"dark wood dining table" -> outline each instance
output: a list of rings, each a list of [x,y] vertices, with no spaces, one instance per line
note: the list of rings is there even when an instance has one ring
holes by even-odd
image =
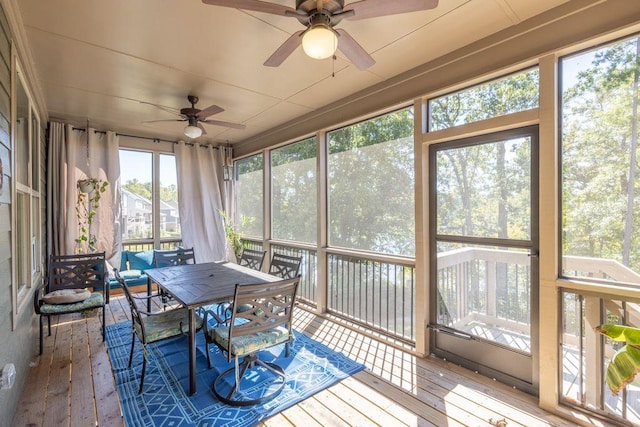
[[[236,284],[253,284],[274,282],[282,279],[271,275],[232,263],[210,262],[211,263],[191,264],[166,267],[144,270],[148,277],[148,294],[151,295],[153,282],[174,298],[179,303],[189,310],[189,331],[188,335],[189,357],[189,395],[196,394],[196,370],[195,366],[196,354],[196,316],[195,311],[199,307],[233,300]]]

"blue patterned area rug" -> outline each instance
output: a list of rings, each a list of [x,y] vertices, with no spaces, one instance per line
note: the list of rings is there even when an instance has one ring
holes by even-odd
[[[291,347],[290,357],[284,357],[284,345],[259,353],[261,360],[276,362],[286,370],[287,384],[278,397],[263,404],[246,407],[231,407],[217,400],[211,389],[212,384],[219,373],[233,366],[233,360],[230,364],[215,345],[210,345],[213,369],[208,369],[202,332],[197,333],[197,393],[193,396],[188,395],[188,345],[186,336],[150,345],[143,394],[138,394],[139,381],[142,363],[142,346],[137,340],[132,367],[127,368],[131,341],[131,322],[124,322],[107,326],[106,341],[126,426],[169,426],[173,427],[194,426],[250,426],[295,404],[331,385],[363,369],[364,365],[356,362],[297,331],[295,340]],[[252,378],[258,388],[260,379]]]

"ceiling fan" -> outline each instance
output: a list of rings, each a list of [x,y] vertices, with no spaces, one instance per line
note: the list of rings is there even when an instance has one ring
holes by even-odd
[[[306,54],[312,58],[321,59],[332,57],[337,49],[341,50],[349,60],[355,64],[360,70],[365,70],[375,63],[374,59],[343,29],[333,29],[343,19],[357,20],[424,10],[435,8],[438,4],[438,0],[404,0],[400,1],[382,0],[363,0],[350,3],[345,6],[344,0],[297,0],[295,9],[278,4],[257,0],[201,0],[206,4],[254,11],[297,18],[307,29],[295,32],[265,61],[264,66],[278,67],[301,43]]]
[[[193,139],[207,133],[202,123],[242,130],[247,127],[242,124],[210,119],[207,118],[212,115],[217,114],[225,110],[217,105],[212,105],[202,110],[195,107],[200,98],[193,95],[188,95],[187,99],[191,106],[180,109],[180,110],[151,103],[140,101],[142,103],[152,105],[165,111],[178,115],[180,119],[168,119],[147,121],[142,123],[150,123],[171,121],[188,122],[187,126],[184,129],[185,136]]]

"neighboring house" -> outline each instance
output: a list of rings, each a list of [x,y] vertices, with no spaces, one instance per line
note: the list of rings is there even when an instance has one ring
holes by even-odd
[[[180,225],[178,208],[178,204],[176,201],[172,201],[166,202],[162,201],[160,202],[161,228],[161,232],[165,232],[167,234],[173,234],[180,235]]]
[[[121,203],[122,209],[122,231],[123,239],[135,239],[151,237],[152,227],[152,205],[151,201],[125,189],[122,189]]]

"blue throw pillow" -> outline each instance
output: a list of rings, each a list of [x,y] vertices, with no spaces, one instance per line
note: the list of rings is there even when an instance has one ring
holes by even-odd
[[[139,270],[143,271],[147,269],[153,268],[153,261],[154,253],[153,249],[148,251],[144,251],[136,252],[129,251],[128,256],[129,266],[129,270]]]

